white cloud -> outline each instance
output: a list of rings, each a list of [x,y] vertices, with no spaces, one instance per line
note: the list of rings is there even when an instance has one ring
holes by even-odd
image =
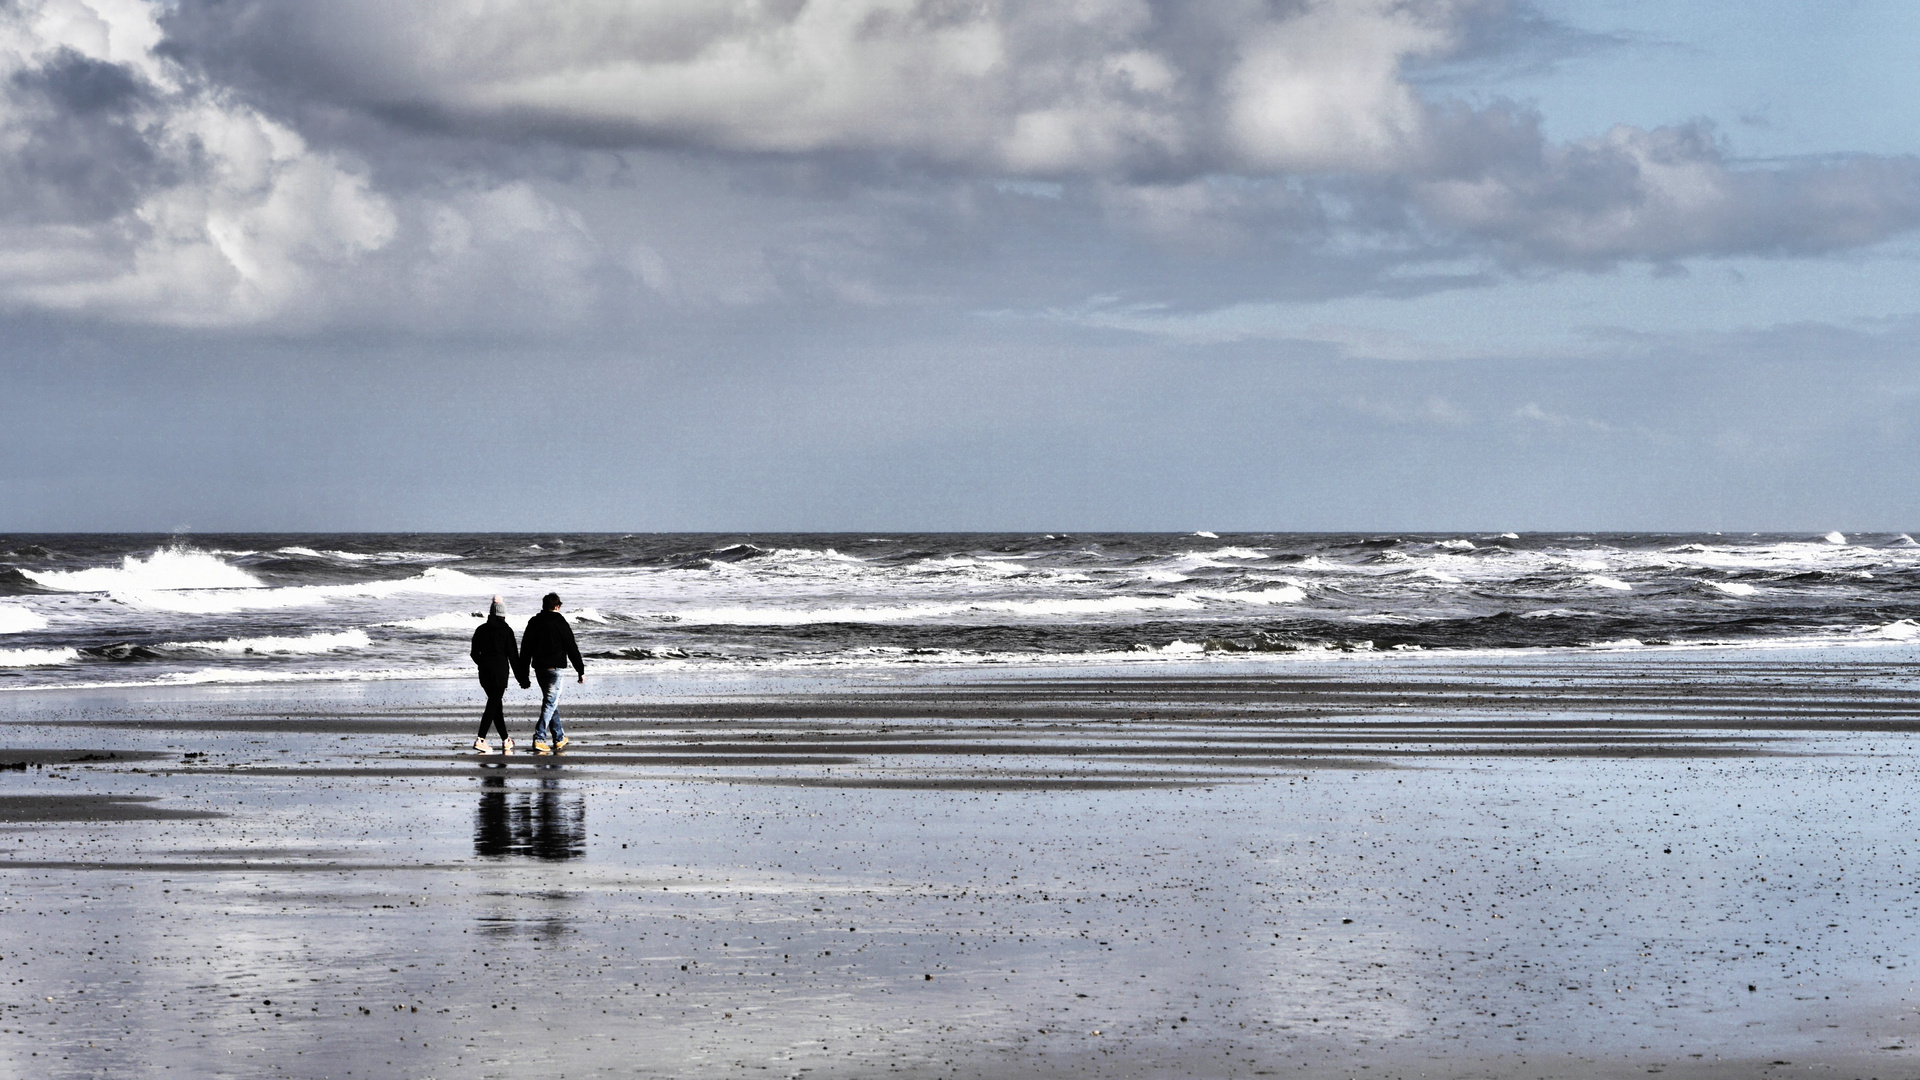
[[[1071,4],[953,3],[942,0],[747,0],[732,4],[583,0],[565,5],[442,0],[402,5],[356,0],[317,5],[286,0],[248,0],[214,6],[186,4],[174,23],[185,40],[214,61],[308,74],[318,89],[364,104],[495,130],[536,130],[552,137],[777,153],[853,150],[905,151],[935,162],[1024,176],[1204,171],[1219,165],[1263,171],[1391,168],[1419,148],[1427,107],[1399,76],[1402,60],[1447,49],[1464,11],[1488,5],[1449,0],[1308,0],[1276,9],[1232,3],[1160,8],[1139,0],[1079,0]]]
[[[1080,275],[1087,291],[1132,290],[1213,306],[1261,297],[1417,292],[1403,272],[1445,262],[1477,265],[1480,285],[1511,273],[1712,256],[1813,254],[1857,248],[1920,225],[1920,162],[1886,157],[1757,165],[1736,161],[1704,125],[1614,131],[1570,144],[1546,140],[1538,117],[1518,105],[1429,99],[1403,69],[1458,53],[1495,25],[1528,26],[1525,8],[1493,0],[1304,0],[1186,5],[1114,0],[1045,4],[943,0],[583,0],[558,6],[522,0],[330,0],[24,0],[0,10],[0,304],[193,326],[350,320],[444,326],[565,319],[663,304],[689,309],[815,296],[858,305],[936,294],[959,301]]]
[[[366,177],[331,155],[312,152],[295,131],[217,89],[196,85],[153,51],[161,40],[154,6],[134,0],[41,0],[0,9],[0,73],[12,90],[0,103],[0,143],[11,157],[4,174],[6,200],[16,211],[0,224],[0,300],[18,305],[189,325],[255,323],[312,303],[327,268],[347,265],[388,243],[396,224],[386,201],[371,190]],[[76,139],[95,153],[78,157],[69,151]],[[61,188],[76,184],[89,191],[83,198]]]
[[[1251,33],[1226,81],[1229,143],[1236,159],[1261,172],[1390,171],[1405,168],[1420,154],[1428,129],[1428,107],[1399,76],[1403,60],[1442,52],[1452,44],[1460,5],[1448,3],[1409,4],[1390,0],[1344,0],[1306,4],[1296,17],[1260,26]]]

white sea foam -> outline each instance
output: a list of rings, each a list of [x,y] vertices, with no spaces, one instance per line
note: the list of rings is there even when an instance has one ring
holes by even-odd
[[[0,649],[0,668],[15,668],[55,666],[78,660],[79,654],[75,647],[46,649]]]
[[[1521,537],[1516,533],[1510,532],[1506,532],[1499,535],[1502,539],[1517,540]]]
[[[1303,586],[1297,583],[1288,583],[1276,587],[1223,591],[1205,591],[1189,594],[1200,598],[1237,603],[1264,604],[1292,604],[1305,600],[1307,595]]]
[[[297,546],[278,548],[276,553],[353,563],[430,563],[460,560],[462,556],[448,553],[399,550],[370,553],[354,552],[330,549],[321,551]]]
[[[609,624],[613,622],[613,618],[590,606],[580,608],[568,613],[568,617],[573,621],[580,621],[603,624]]]
[[[186,614],[220,614],[311,607],[341,600],[378,599],[406,593],[484,597],[494,591],[483,581],[456,570],[431,566],[416,577],[393,581],[251,589],[114,590],[109,594],[113,599],[135,609]]]
[[[1450,551],[1463,551],[1476,550],[1476,546],[1469,540],[1463,539],[1450,539],[1441,541],[1433,545],[1437,548]]]
[[[1754,595],[1759,591],[1754,585],[1741,582],[1725,582],[1709,580],[1704,580],[1699,583],[1732,596],[1745,597]]]
[[[1210,553],[1213,558],[1243,560],[1263,560],[1270,557],[1267,553],[1256,549],[1234,546],[1228,546],[1217,549]]]
[[[1823,538],[1827,543],[1838,545],[1843,545],[1848,543],[1847,537],[1843,534],[1837,531],[1827,533]]]
[[[1874,628],[1871,632],[1871,636],[1891,640],[1910,641],[1920,637],[1920,624],[1912,619],[1902,619]]]
[[[1022,564],[1024,557],[983,556],[955,554],[924,559],[910,566],[911,571],[923,574],[958,575],[984,575],[994,578],[1005,578],[1033,574],[1033,569]]]
[[[854,556],[841,553],[832,548],[819,549],[799,548],[775,548],[767,551],[761,556],[753,561],[763,563],[770,561],[780,563],[796,563],[831,562],[857,564],[865,564],[866,560]]]
[[[215,641],[197,641],[168,643],[157,647],[162,650],[237,655],[314,655],[343,650],[370,647],[371,641],[363,629],[355,628],[336,632],[322,632],[300,637],[276,637],[232,638]]]
[[[1594,587],[1616,591],[1631,591],[1632,585],[1616,578],[1595,574],[1584,578],[1584,584]]]
[[[1210,539],[1218,539],[1218,534],[1212,531],[1200,530],[1191,534],[1196,537]]]
[[[410,619],[379,623],[378,626],[427,632],[442,632],[446,631],[471,632],[479,625],[480,619],[473,613],[450,612]]]
[[[264,584],[241,568],[230,565],[209,552],[178,546],[158,549],[148,556],[126,555],[118,567],[103,567],[72,571],[43,571],[21,570],[22,574],[45,588],[71,592],[153,591],[215,589],[260,589]]]
[[[1200,591],[1161,596],[1055,597],[965,602],[937,602],[899,605],[795,607],[736,606],[656,611],[652,615],[685,624],[704,625],[810,625],[832,623],[890,623],[955,619],[977,614],[1026,619],[1114,616],[1138,613],[1206,610],[1210,602],[1266,605],[1296,603],[1306,598],[1305,589],[1295,582],[1277,587],[1226,591]]]
[[[14,604],[0,604],[0,634],[26,632],[44,629],[47,625],[45,618],[35,611]]]

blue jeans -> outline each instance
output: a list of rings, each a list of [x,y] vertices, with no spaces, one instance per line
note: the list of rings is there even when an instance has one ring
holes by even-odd
[[[542,707],[532,738],[537,742],[556,743],[564,737],[564,731],[558,712],[562,686],[568,669],[536,669],[536,679],[543,695]]]

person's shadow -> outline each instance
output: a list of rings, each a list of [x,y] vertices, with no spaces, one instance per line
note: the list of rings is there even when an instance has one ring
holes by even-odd
[[[563,860],[584,856],[586,835],[584,795],[562,793],[558,779],[541,779],[536,791],[508,791],[504,776],[483,777],[474,835],[475,854],[484,857],[528,857],[545,860]]]

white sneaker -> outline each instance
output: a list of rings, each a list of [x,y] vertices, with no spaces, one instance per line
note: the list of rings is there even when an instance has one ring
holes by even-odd
[[[562,736],[559,741],[553,744],[554,751],[559,751],[571,744],[572,740],[568,737]]]
[[[505,738],[500,753],[504,755],[512,755],[514,748],[514,741],[510,738]]]
[[[475,738],[472,748],[482,755],[492,755],[494,752],[484,738]]]

